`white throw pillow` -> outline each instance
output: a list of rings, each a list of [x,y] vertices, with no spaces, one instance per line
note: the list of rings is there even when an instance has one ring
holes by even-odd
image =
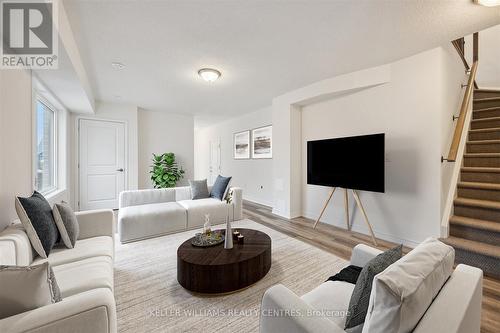
[[[61,301],[61,295],[53,271],[48,262],[35,266],[0,266],[0,319],[1,319]]]
[[[446,281],[452,273],[455,255],[453,248],[433,238],[429,238],[374,278],[368,311],[362,332],[379,333],[396,333],[411,332],[416,326]]]

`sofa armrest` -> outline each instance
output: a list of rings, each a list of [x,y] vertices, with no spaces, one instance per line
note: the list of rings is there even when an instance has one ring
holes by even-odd
[[[377,249],[366,245],[364,244],[358,244],[353,248],[350,261],[350,264],[353,265],[361,267],[365,266],[366,263],[375,257],[379,254],[383,252],[383,251]]]
[[[243,217],[243,207],[242,209],[243,200],[242,195],[243,189],[239,187],[232,187],[231,189],[233,192],[233,202],[234,208],[233,219],[234,221],[241,220]]]
[[[0,233],[0,265],[7,265],[28,266],[32,263],[34,255],[33,254],[33,249],[29,239],[24,229],[21,224],[16,222],[9,226]]]
[[[459,264],[444,285],[422,318],[413,332],[417,333],[430,332],[471,333],[479,333],[481,322],[482,288],[483,273],[480,269],[467,265]]]
[[[315,312],[316,310],[283,285],[279,284],[270,288],[264,293],[262,301],[260,317],[260,333],[272,333],[276,332],[299,333],[309,332],[314,333],[320,333],[324,332],[335,333],[344,333],[344,330],[328,319]]]
[[[93,210],[91,211],[76,212],[77,219],[79,224],[80,231],[78,239],[82,239],[94,237],[99,236],[107,236],[114,237],[114,215],[112,210]]]
[[[98,333],[112,333],[117,331],[115,300],[111,291],[105,288],[92,290],[66,298],[60,302],[48,305],[10,317],[5,318],[0,320],[0,332],[11,333],[34,331],[41,333],[66,332],[79,333],[85,333],[89,332]]]

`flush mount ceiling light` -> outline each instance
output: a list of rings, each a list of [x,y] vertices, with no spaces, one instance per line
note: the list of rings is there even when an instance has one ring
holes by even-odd
[[[491,7],[500,5],[500,0],[474,0],[474,2],[480,5],[487,6],[487,7]]]
[[[121,70],[125,68],[125,65],[123,63],[117,62],[112,62],[111,65],[113,69],[117,70]]]
[[[206,81],[208,82],[212,82],[216,81],[221,75],[221,72],[215,69],[209,68],[203,68],[198,71],[198,75]]]

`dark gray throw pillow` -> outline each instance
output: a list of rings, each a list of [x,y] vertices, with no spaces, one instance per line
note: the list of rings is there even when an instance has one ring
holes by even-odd
[[[47,258],[51,250],[57,242],[59,238],[59,233],[53,217],[51,206],[41,194],[36,191],[28,198],[16,197],[15,202],[16,211],[22,224],[26,231],[32,245],[36,252],[43,258]]]
[[[61,236],[62,241],[67,248],[73,248],[79,235],[79,225],[75,214],[70,206],[65,202],[54,205],[53,210],[53,215],[58,229]]]
[[[189,182],[191,189],[191,197],[193,200],[207,198],[211,197],[209,195],[207,183],[207,179],[203,179],[205,180],[189,180]]]
[[[229,183],[232,177],[224,177],[220,175],[218,175],[214,184],[211,190],[210,195],[211,198],[215,198],[220,200],[224,199],[227,192]]]
[[[351,297],[348,309],[348,314],[346,319],[345,330],[363,324],[368,310],[369,303],[373,280],[375,276],[402,257],[402,244],[378,255],[367,263],[362,269],[357,281]]]

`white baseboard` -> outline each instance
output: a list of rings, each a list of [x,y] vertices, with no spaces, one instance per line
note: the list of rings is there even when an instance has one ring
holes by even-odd
[[[378,231],[376,228],[373,228],[373,231],[376,237],[380,239],[399,244],[402,244],[408,247],[413,248],[422,242],[419,241],[397,237],[397,236]],[[358,232],[369,236],[369,231],[367,227],[359,223],[352,226],[352,231]],[[307,218],[317,220],[318,212],[303,212],[303,216]],[[345,219],[336,223],[321,221],[323,223],[329,224],[341,228],[345,228]]]
[[[279,210],[275,208],[273,208],[272,211],[273,214],[281,217],[286,219],[290,219],[290,218],[289,214],[286,213]]]
[[[272,214],[288,219],[304,216],[303,217],[315,220],[317,219],[318,213],[316,212],[293,212],[287,213],[271,207],[273,206],[268,203],[265,203],[257,201],[252,198],[245,197],[244,200],[267,206],[272,208]],[[394,235],[378,231],[375,227],[373,230],[377,238],[398,244],[402,244],[408,247],[413,248],[422,242],[420,241],[398,237]],[[358,223],[357,225],[353,225],[352,230],[369,236],[369,231],[367,227]],[[326,223],[341,228],[345,228],[345,221],[343,220],[337,223],[327,222],[322,221],[322,223]]]
[[[265,201],[267,200],[262,200],[257,198],[246,196],[248,195],[243,194],[243,200],[258,204],[272,208],[273,204],[269,202]]]

